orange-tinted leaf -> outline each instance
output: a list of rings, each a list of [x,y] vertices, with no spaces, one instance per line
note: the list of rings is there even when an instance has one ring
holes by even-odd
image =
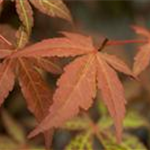
[[[79,111],[80,108],[86,110],[91,106],[93,101],[92,99],[95,97],[96,93],[96,82],[95,78],[96,74],[95,60],[95,56],[93,55],[88,55],[79,58],[65,68],[65,72],[61,77],[58,82],[58,88],[54,96],[54,102],[51,108],[50,107],[50,112],[49,114],[39,126],[40,127],[31,134],[33,135],[37,134],[37,133],[48,129],[52,127],[58,127],[62,125],[62,123],[76,115]]]
[[[55,93],[53,98],[54,102],[50,109],[49,115],[45,118],[42,122],[30,135],[30,137],[34,136],[40,132],[44,131],[52,127],[60,127],[65,121],[69,119],[75,115],[79,113],[79,108],[86,110],[91,106],[92,100],[95,96],[96,91],[95,88],[95,82],[98,81],[98,86],[102,93],[105,102],[108,108],[110,113],[114,120],[117,133],[117,138],[120,142],[122,131],[122,123],[125,113],[125,98],[123,88],[119,80],[115,71],[113,68],[128,75],[132,75],[132,73],[126,65],[120,60],[116,57],[109,55],[103,54],[94,48],[93,44],[90,38],[86,38],[82,36],[76,34],[68,33],[63,34],[68,38],[58,38],[59,40],[63,39],[64,45],[68,44],[68,40],[74,43],[77,43],[81,49],[85,46],[85,51],[83,52],[84,56],[78,58],[72,63],[66,67],[65,72],[61,77],[58,83],[58,88]],[[64,50],[60,47],[61,53],[64,52],[66,56],[70,56],[70,51],[68,52]],[[22,52],[17,56],[25,56]],[[28,56],[35,56],[29,52],[28,52]],[[42,57],[42,53],[37,55]],[[56,56],[62,57],[62,55],[58,55]],[[52,52],[53,54],[56,52]],[[75,50],[78,51],[78,49]]]
[[[76,34],[71,33],[67,35],[70,35],[69,38],[65,37],[49,39],[48,40],[44,40],[38,43],[31,46],[27,47],[21,51],[18,51],[15,55],[14,53],[13,57],[50,57],[55,56],[62,57],[75,56],[85,54],[91,52],[95,49],[91,42],[90,38],[85,36],[81,36],[77,34]]]
[[[93,49],[94,47],[93,46],[93,42],[91,37],[89,36],[90,37],[87,36],[75,33],[63,32],[61,32],[64,36],[73,41],[74,41],[75,44],[75,42],[79,44],[78,45],[80,44],[81,46],[86,48]]]
[[[131,76],[134,76],[132,72],[124,62],[120,59],[113,55],[111,55],[104,53],[106,54],[101,55],[102,58],[103,56],[103,60],[104,58],[106,62],[111,66],[118,71]]]
[[[61,1],[63,0],[37,0],[39,1],[35,0],[30,0],[31,3],[38,9],[43,13],[53,17],[59,17],[67,20],[72,22],[72,19],[69,11],[65,4]]]
[[[5,60],[7,61],[4,61],[4,62],[0,64],[0,107],[1,105],[6,97],[7,97],[9,93],[13,88],[15,80],[15,78],[12,68],[12,64],[13,64],[11,60],[9,61]]]
[[[21,20],[23,25],[24,25],[25,29],[28,34],[29,35],[30,35],[32,27],[33,27],[33,14],[32,9],[28,1],[29,0],[15,0],[16,4],[16,9],[20,19]]]
[[[23,94],[26,99],[28,106],[29,109],[34,115],[38,121],[39,123],[48,113],[48,109],[52,101],[52,92],[45,82],[42,79],[40,75],[37,71],[33,69],[31,65],[28,61],[23,59],[19,59],[20,68],[19,69],[19,81]],[[46,138],[46,141],[50,139],[47,138],[48,137],[50,136],[48,135],[52,133],[48,131],[44,133],[44,135]],[[46,143],[47,145],[50,143]]]
[[[19,69],[19,80],[22,90],[24,97],[26,98],[29,110],[35,115],[38,121],[41,121],[43,118],[47,113],[48,109],[47,107],[51,104],[52,92],[45,83],[42,79],[40,75],[37,71],[33,69],[31,64],[26,60],[22,59],[19,59],[20,68]]]
[[[97,57],[97,63],[98,76],[97,74],[98,87],[101,91],[103,98],[104,101],[111,115],[114,120],[116,128],[117,134],[117,138],[119,142],[121,139],[122,129],[122,125],[125,113],[125,107],[126,99],[125,101],[124,91],[122,85],[117,76],[116,72],[111,68],[108,65],[103,59],[103,58],[100,53]]]

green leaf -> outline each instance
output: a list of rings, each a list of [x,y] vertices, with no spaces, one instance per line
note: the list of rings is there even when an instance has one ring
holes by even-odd
[[[75,139],[74,138],[66,148],[65,150],[93,150],[92,142],[91,137],[91,133],[89,132],[85,133],[83,133],[76,136]]]
[[[116,144],[118,143],[114,142],[115,140],[113,135],[109,135],[109,139],[105,139],[105,137],[102,142],[103,142],[104,145],[103,145],[105,148],[105,150],[147,150],[145,146],[135,137],[128,134],[124,134],[124,137],[122,141],[124,141],[120,144]]]
[[[66,123],[63,127],[64,129],[71,130],[88,130],[90,128],[89,123],[90,125],[89,119],[88,119],[85,117],[76,117],[72,119],[66,122]]]

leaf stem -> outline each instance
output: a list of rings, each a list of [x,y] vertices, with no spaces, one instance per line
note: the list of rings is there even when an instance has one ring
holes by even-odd
[[[1,35],[0,34],[0,39],[5,42],[8,46],[12,46],[12,43],[7,40],[6,38]]]
[[[103,50],[103,49],[107,44],[109,40],[108,38],[105,38],[104,41],[103,41],[101,46],[98,50],[99,52]]]

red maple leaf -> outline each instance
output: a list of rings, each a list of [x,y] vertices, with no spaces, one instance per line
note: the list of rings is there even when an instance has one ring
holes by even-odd
[[[19,82],[23,96],[24,96],[28,106],[28,108],[33,114],[36,118],[38,122],[41,122],[43,119],[48,113],[48,109],[52,102],[53,91],[43,79],[37,68],[46,70],[46,71],[57,74],[62,72],[61,68],[56,61],[57,60],[46,58],[47,57],[41,58],[20,58],[18,57],[14,59],[11,59],[11,55],[21,50],[14,46],[2,36],[1,35],[1,39],[8,45],[2,45],[2,48],[0,48],[0,59],[1,57],[2,61],[0,64],[0,106],[1,106],[5,99],[13,88],[15,83],[15,78],[17,78]],[[53,130],[44,133],[44,134],[47,146],[50,144],[49,137],[52,134]]]
[[[97,87],[101,92],[104,101],[111,115],[114,120],[117,133],[117,138],[119,142],[121,138],[122,128],[122,124],[125,113],[125,108],[126,100],[125,100],[123,87],[117,75],[116,70],[128,75],[132,77],[132,73],[128,67],[118,58],[112,55],[107,54],[100,52],[103,48],[107,41],[105,41],[100,49],[96,49],[93,45],[92,39],[89,37],[77,34],[62,32],[66,37],[56,38],[45,40],[16,53],[12,55],[12,58],[20,57],[25,58],[39,57],[41,58],[46,56],[48,57],[55,56],[62,57],[75,56],[79,56],[75,60],[65,67],[64,72],[60,78],[57,83],[58,88],[57,88],[53,98],[53,103],[49,110],[49,113],[41,123],[30,135],[30,137],[54,127],[59,127],[67,120],[78,114],[79,110],[82,109],[87,110],[93,104],[93,100],[96,96],[96,91]]]

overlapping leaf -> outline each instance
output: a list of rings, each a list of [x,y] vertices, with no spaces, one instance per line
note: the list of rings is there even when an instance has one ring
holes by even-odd
[[[133,70],[134,68],[134,72],[137,76],[138,75],[144,70],[148,67],[150,60],[150,32],[144,28],[136,26],[133,27],[133,28],[137,34],[139,34],[143,36],[147,39],[147,43],[139,48],[139,52],[137,54],[135,58],[134,66]]]
[[[49,16],[53,17],[57,17],[65,19],[69,21],[69,22],[73,22],[72,21],[71,15],[67,7],[62,0],[29,0],[15,0],[16,8],[18,14],[24,28],[25,33],[26,31],[27,36],[27,40],[29,40],[33,25],[34,25],[33,11],[31,5],[29,4],[31,4],[35,7],[41,12]]]
[[[55,93],[53,99],[54,103],[50,108],[50,113],[39,126],[31,135],[35,135],[43,131],[53,127],[57,127],[61,126],[64,122],[72,117],[78,113],[80,109],[87,110],[92,104],[93,100],[96,96],[96,85],[101,90],[104,101],[108,108],[110,113],[113,118],[115,122],[117,133],[118,141],[121,137],[122,127],[122,123],[125,113],[125,104],[124,91],[122,85],[119,80],[115,71],[113,68],[122,72],[132,77],[132,73],[130,70],[122,61],[115,57],[111,56],[106,57],[107,55],[99,52],[93,45],[90,37],[83,36],[78,34],[64,33],[66,37],[56,38],[48,40],[45,40],[34,45],[28,47],[23,50],[16,53],[11,58],[22,57],[30,58],[35,57],[39,57],[41,58],[47,56],[47,57],[54,56],[62,57],[83,55],[78,58],[68,65],[65,69],[65,71],[58,81],[58,88]]]
[[[27,101],[28,107],[31,112],[32,112],[39,122],[46,116],[48,112],[48,108],[51,104],[52,95],[52,91],[42,79],[40,75],[37,71],[32,68],[32,64],[28,61],[23,59],[19,59],[19,82],[22,89],[23,94]],[[44,133],[46,141],[47,141],[46,144],[49,145],[47,140],[49,140],[49,134],[54,131],[48,132],[48,131]]]
[[[27,102],[28,107],[29,109],[33,114],[36,118],[38,122],[42,121],[43,118],[47,115],[49,106],[51,105],[53,92],[51,89],[42,78],[40,74],[37,70],[37,68],[44,69],[46,68],[49,72],[55,72],[56,74],[61,72],[61,67],[56,63],[53,60],[49,59],[48,61],[50,65],[49,65],[45,67],[41,67],[44,65],[43,62],[47,62],[47,58],[37,59],[39,58],[27,59],[19,58],[11,59],[12,54],[17,52],[18,51],[24,46],[25,42],[23,40],[16,48],[12,49],[13,48],[4,49],[0,49],[0,58],[4,58],[0,66],[0,105],[2,104],[9,93],[13,88],[15,80],[15,74],[18,77],[22,92]],[[49,146],[51,138],[50,136],[53,134],[53,130],[51,130],[44,133],[46,143],[47,147]],[[21,41],[22,37],[20,33],[20,38],[18,35],[17,39]],[[41,64],[40,60],[42,60]]]

